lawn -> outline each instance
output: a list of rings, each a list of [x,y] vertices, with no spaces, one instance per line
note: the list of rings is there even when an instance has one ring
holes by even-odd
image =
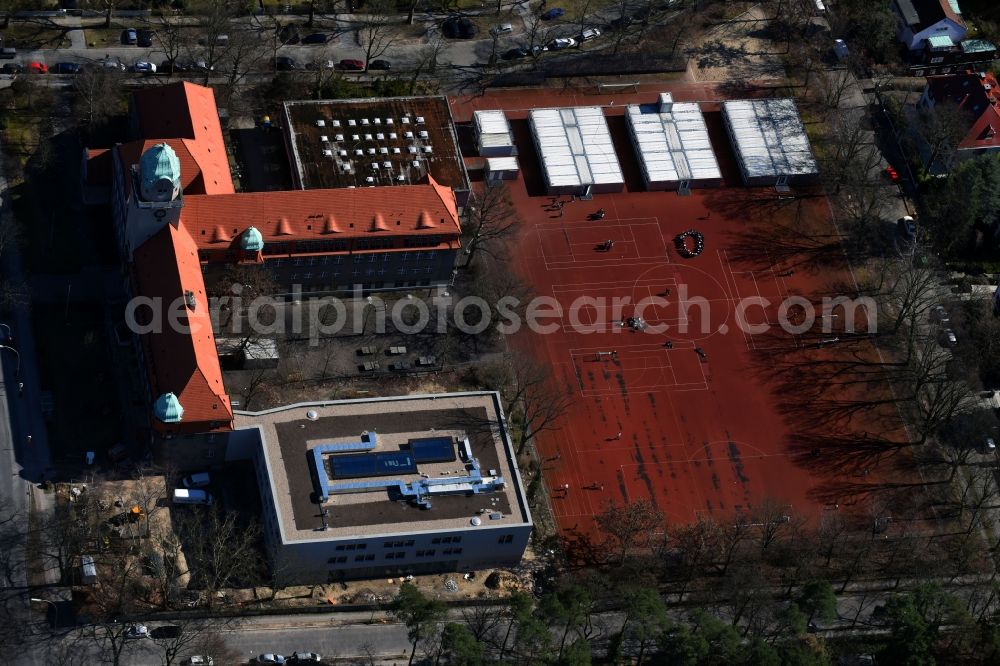
[[[0,38],[2,38],[4,47],[14,47],[20,50],[29,50],[43,48],[51,49],[68,47],[70,43],[66,35],[67,29],[60,26],[52,26],[31,22],[11,21],[8,28],[0,31]]]

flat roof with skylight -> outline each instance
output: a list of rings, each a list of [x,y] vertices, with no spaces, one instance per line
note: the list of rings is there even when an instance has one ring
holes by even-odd
[[[291,101],[284,103],[285,129],[295,182],[301,189],[317,189],[402,185],[424,182],[428,173],[440,184],[447,186],[459,193],[468,191],[469,184],[446,98],[430,96],[374,99]]]
[[[268,472],[271,491],[284,542],[349,538],[430,531],[531,525],[524,491],[509,440],[502,428],[499,404],[494,393],[462,393],[302,404],[256,413],[237,412],[236,427],[240,430],[258,429]]]
[[[723,117],[746,182],[755,183],[776,179],[812,176],[818,173],[817,164],[811,150],[810,143],[793,99],[729,100],[723,103]]]
[[[710,185],[721,183],[722,175],[711,144],[705,120],[698,103],[675,103],[669,93],[662,93],[656,104],[627,106],[626,116],[634,146],[638,155],[647,189],[669,189],[683,183]]]
[[[615,192],[624,189],[624,180],[606,120],[600,107],[560,108],[535,109],[529,112],[529,122],[538,150],[547,187],[551,193]]]

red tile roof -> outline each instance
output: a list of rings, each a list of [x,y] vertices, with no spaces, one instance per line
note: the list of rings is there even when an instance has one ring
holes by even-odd
[[[216,248],[230,243],[251,225],[262,234],[264,241],[313,240],[374,237],[380,234],[389,235],[404,234],[411,237],[425,235],[447,235],[456,240],[461,231],[454,194],[450,189],[431,180],[428,184],[387,187],[324,189],[245,193],[186,197],[180,218],[200,249]]]
[[[961,73],[927,77],[928,90],[935,103],[947,100],[954,102],[969,113],[972,120],[972,126],[957,147],[960,149],[973,149],[990,148],[1000,146],[995,136],[1000,130],[1000,92],[997,79],[990,71],[983,74],[968,71]]]
[[[93,187],[110,187],[112,182],[112,152],[108,149],[87,149],[86,178],[86,185]]]
[[[177,424],[164,424],[153,418],[153,427],[162,432],[196,433],[217,429],[232,429],[232,411],[224,385],[208,308],[208,300],[196,246],[188,232],[169,224],[135,250],[133,269],[138,294],[153,300],[162,325],[152,332],[142,336],[154,398],[169,392],[175,393],[184,410],[183,420]],[[185,301],[185,294],[193,294],[194,308],[188,307]],[[180,322],[188,331],[170,325],[171,321]]]
[[[140,136],[151,140],[178,139],[183,140],[186,150],[203,175],[204,184],[202,188],[205,194],[223,194],[235,192],[213,90],[184,81],[168,85],[147,87],[133,93],[133,107],[139,122]],[[182,174],[185,167],[182,161]]]

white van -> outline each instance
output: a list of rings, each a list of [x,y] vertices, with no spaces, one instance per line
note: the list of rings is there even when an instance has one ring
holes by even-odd
[[[185,488],[202,488],[210,485],[210,475],[206,471],[201,473],[194,473],[183,478],[182,483]]]
[[[174,490],[173,501],[176,504],[193,504],[212,505],[214,500],[211,494],[206,491],[197,489],[185,489],[179,488]]]

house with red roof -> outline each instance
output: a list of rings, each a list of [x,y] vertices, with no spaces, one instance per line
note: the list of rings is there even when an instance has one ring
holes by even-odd
[[[256,263],[268,269],[281,289],[289,293],[337,293],[446,285],[451,278],[461,235],[458,204],[451,188],[438,184],[428,172],[424,182],[388,187],[316,189],[237,193],[212,90],[185,81],[168,85],[148,87],[134,93],[129,106],[134,139],[107,150],[85,150],[84,191],[97,200],[106,187],[131,293],[130,321],[135,321],[138,352],[145,367],[151,428],[161,439],[230,431],[233,427],[233,409],[222,378],[206,283],[235,263]]]
[[[1000,93],[996,77],[990,72],[965,71],[960,73],[931,76],[927,77],[924,90],[917,104],[917,109],[928,110],[943,102],[953,103],[966,112],[968,126],[956,147],[957,157],[962,158],[1000,149]]]

